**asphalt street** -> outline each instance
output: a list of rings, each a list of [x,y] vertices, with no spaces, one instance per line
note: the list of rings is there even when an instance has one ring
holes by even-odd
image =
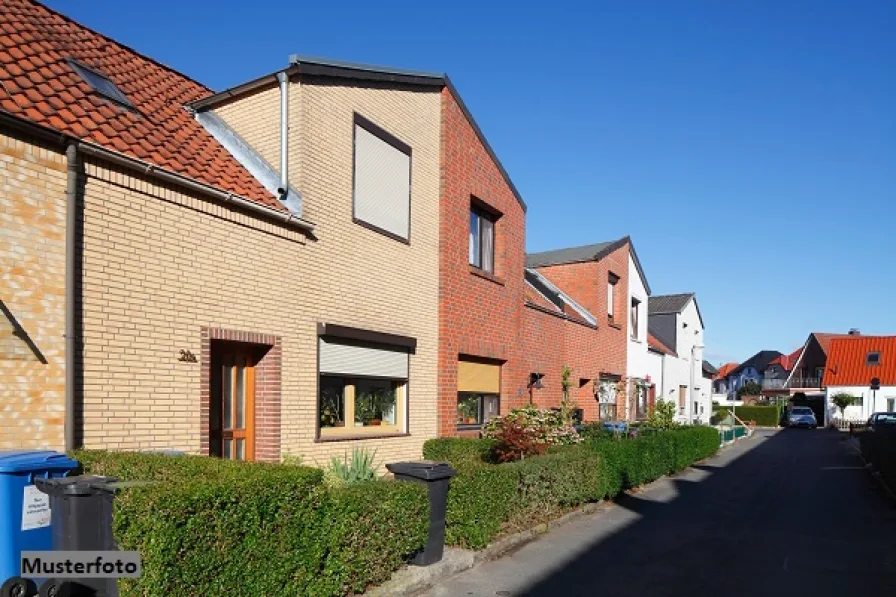
[[[778,432],[760,431],[751,438],[723,450],[718,456],[677,476],[658,481],[636,495],[624,496],[606,512],[584,517],[551,532],[514,553],[451,578],[426,593],[430,596],[519,597],[587,595],[592,596],[688,596],[795,595],[854,597],[896,594],[896,505],[877,487],[842,433],[824,430],[786,430]]]

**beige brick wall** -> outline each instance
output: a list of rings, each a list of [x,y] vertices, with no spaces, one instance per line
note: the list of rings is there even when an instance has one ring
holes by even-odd
[[[176,448],[196,452],[199,447],[199,364],[177,361],[180,349],[199,353],[202,325],[278,335],[282,338],[282,452],[304,455],[308,462],[326,463],[331,455],[351,450],[347,442],[314,443],[316,407],[316,323],[327,322],[416,337],[419,346],[411,359],[409,410],[411,437],[363,440],[385,461],[420,457],[421,442],[436,435],[436,402],[438,302],[439,94],[302,84],[301,99],[290,98],[296,121],[291,132],[305,131],[292,153],[293,173],[308,173],[291,179],[304,196],[307,217],[316,223],[315,239],[306,241],[300,234],[208,202],[111,169],[100,163],[88,163],[84,219],[85,439],[87,447],[134,449]],[[412,241],[408,246],[352,223],[352,113],[354,109],[413,146]],[[277,164],[279,138],[249,129],[236,128],[243,137],[264,144],[267,160]],[[257,104],[246,110],[262,130],[271,125]],[[263,100],[266,109],[280,109],[278,101]]]
[[[21,338],[13,335],[13,323],[0,310],[0,449],[33,448],[61,449],[64,445],[64,396],[65,354],[64,349],[66,176],[64,155],[25,138],[0,134],[0,299],[48,363],[43,363],[33,349]]]

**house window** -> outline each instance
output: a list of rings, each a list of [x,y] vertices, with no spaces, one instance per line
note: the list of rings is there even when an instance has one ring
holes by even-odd
[[[110,100],[127,108],[134,109],[134,106],[124,93],[110,80],[108,76],[79,62],[69,59],[68,62],[75,72],[86,82],[100,95]]]
[[[611,273],[608,274],[607,295],[607,309],[608,319],[613,322],[615,315],[615,289],[617,282],[618,284],[619,277]]]
[[[354,121],[354,179],[353,216],[355,221],[403,242],[409,241],[410,208],[411,147],[356,113]]]
[[[368,435],[405,432],[409,354],[404,349],[377,344],[319,338],[319,420],[321,437]]]
[[[490,394],[458,392],[458,416],[457,423],[458,427],[477,427],[482,425],[499,414],[499,403],[500,397],[496,394]]]
[[[887,398],[886,401],[887,406],[887,410],[888,412],[892,412],[896,411],[896,398]]]
[[[457,423],[458,427],[469,427],[480,426],[500,413],[500,390],[501,368],[500,363],[494,361],[472,357],[458,359],[458,400]]]
[[[862,393],[857,396],[855,396],[855,400],[853,404],[853,405],[861,407],[863,406],[864,397],[864,393]]]
[[[495,222],[494,217],[477,208],[471,208],[470,215],[469,242],[469,260],[471,265],[490,273],[494,273]]]
[[[815,375],[816,379],[820,382],[823,376],[825,367],[824,369],[823,365],[822,367],[817,367],[815,370]]]
[[[866,365],[879,365],[881,361],[881,357],[880,352],[868,352],[866,359]]]
[[[648,416],[648,386],[644,385],[638,384],[636,388],[637,395],[636,402],[636,417],[640,419]]]
[[[617,415],[617,407],[616,403],[617,395],[617,380],[604,378],[600,380],[598,387],[599,416],[601,420],[615,420]]]
[[[632,298],[631,301],[630,315],[631,321],[631,338],[637,340],[639,337],[639,308],[641,303],[637,298]]]

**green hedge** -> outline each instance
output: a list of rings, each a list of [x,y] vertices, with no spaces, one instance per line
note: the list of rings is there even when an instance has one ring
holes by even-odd
[[[423,455],[426,459],[449,462],[456,466],[461,465],[489,462],[492,460],[491,453],[495,440],[484,438],[475,439],[471,438],[440,438],[426,441],[423,450]]]
[[[681,470],[695,461],[711,456],[719,448],[719,433],[712,427],[690,427],[633,438],[592,440],[580,445],[554,447],[546,455],[500,465],[488,464],[482,460],[491,447],[489,441],[476,439],[428,440],[424,446],[424,458],[450,461],[459,471],[450,483],[446,521],[446,543],[475,549],[487,546],[508,524],[548,516],[567,508],[614,497],[622,491],[656,479],[663,475]]]
[[[120,582],[123,597],[147,597],[175,595],[227,595],[238,586],[240,594],[326,596],[360,592],[385,580],[425,544],[428,518],[428,502],[423,485],[377,481],[330,489],[322,485],[322,471],[307,467],[272,464],[240,463],[190,456],[173,457],[132,453],[78,452],[85,473],[114,475],[126,480],[153,480],[161,482],[124,489],[116,498],[113,521],[115,537],[122,549],[140,551],[143,561],[143,577]]]
[[[737,417],[746,422],[755,421],[757,426],[776,427],[779,425],[781,410],[779,406],[737,406],[734,410]],[[713,408],[715,413],[722,411],[731,411],[733,408],[726,406]]]

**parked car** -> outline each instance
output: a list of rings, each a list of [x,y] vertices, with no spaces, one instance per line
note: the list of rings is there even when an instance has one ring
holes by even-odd
[[[812,409],[808,407],[795,406],[790,411],[787,418],[787,423],[788,427],[806,427],[812,429],[817,428],[817,421],[814,413]]]
[[[885,425],[889,426],[891,425],[896,426],[896,412],[877,412],[872,414],[868,421],[868,429],[873,430],[879,426]]]

